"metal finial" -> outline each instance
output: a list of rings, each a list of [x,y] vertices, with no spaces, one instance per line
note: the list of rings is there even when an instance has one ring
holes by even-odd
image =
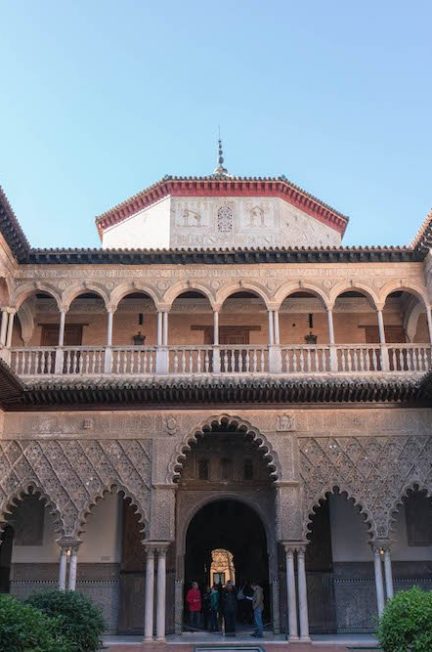
[[[214,171],[213,176],[230,176],[227,169],[224,166],[224,160],[223,151],[222,140],[220,136],[220,128],[219,128],[218,151],[217,166]]]

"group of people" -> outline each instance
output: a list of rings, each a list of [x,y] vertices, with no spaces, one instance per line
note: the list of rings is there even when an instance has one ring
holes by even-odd
[[[198,582],[194,581],[186,594],[186,606],[189,617],[189,625],[193,632],[201,627],[201,617],[204,616],[204,628],[212,632],[218,632],[223,624],[224,636],[236,636],[237,617],[245,625],[249,620],[249,615],[253,613],[254,632],[250,635],[259,638],[263,638],[263,620],[264,596],[262,587],[257,582],[244,583],[238,591],[233,582],[229,580],[225,585],[215,584],[207,589],[203,596],[199,588]]]

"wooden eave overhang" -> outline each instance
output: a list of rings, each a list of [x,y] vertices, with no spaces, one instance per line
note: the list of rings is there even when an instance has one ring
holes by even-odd
[[[166,197],[209,196],[230,197],[241,196],[256,197],[269,196],[281,198],[323,223],[334,229],[343,236],[347,226],[349,218],[291,182],[285,176],[275,177],[238,177],[213,175],[204,177],[180,177],[167,175],[161,180],[100,215],[95,219],[100,237],[103,231],[117,224]]]
[[[265,378],[249,380],[228,378],[221,380],[208,380],[124,381],[77,382],[71,383],[51,382],[30,384],[23,389],[19,398],[5,405],[5,409],[17,411],[40,409],[80,407],[90,409],[132,406],[136,409],[144,409],[156,406],[181,406],[221,404],[241,404],[257,406],[295,404],[350,404],[354,403],[373,404],[381,403],[392,404],[432,404],[432,393],[428,394],[421,382],[413,380],[366,380],[362,379],[344,380],[314,379],[296,380],[277,380]]]
[[[3,190],[0,185],[0,230],[13,255],[19,261],[26,259],[30,251],[31,247],[7,198]]]
[[[303,247],[283,248],[273,248],[185,249],[32,249],[22,263],[41,265],[156,265],[164,264],[177,265],[209,264],[214,265],[272,263],[329,263],[420,262],[424,260],[426,252],[406,247]]]

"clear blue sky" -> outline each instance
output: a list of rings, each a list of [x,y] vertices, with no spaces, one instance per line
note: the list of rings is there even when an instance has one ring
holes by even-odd
[[[167,174],[206,175],[215,167],[217,124],[221,123],[228,169],[235,175],[283,175],[351,217],[345,244],[408,244],[432,204],[431,162],[432,150],[432,3],[428,1],[315,0],[296,2],[289,0],[69,0],[0,0],[0,180],[33,246],[99,246],[93,217]]]

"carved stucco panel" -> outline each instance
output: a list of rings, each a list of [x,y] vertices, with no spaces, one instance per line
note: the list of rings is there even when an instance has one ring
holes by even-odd
[[[303,527],[306,534],[309,517],[313,509],[325,495],[336,486],[343,491],[360,506],[370,525],[372,535],[382,538],[389,537],[392,514],[408,488],[416,484],[430,492],[432,488],[432,436],[409,435],[396,437],[377,436],[373,437],[335,437],[299,438],[300,472],[304,487]]]
[[[143,522],[148,523],[151,479],[151,441],[147,440],[100,440],[34,441],[0,441],[0,506],[1,520],[3,520],[9,504],[32,486],[40,491],[54,509],[56,514],[56,529],[59,534],[76,537],[81,530],[87,515],[93,505],[108,491],[114,487],[122,491],[132,500]]]

